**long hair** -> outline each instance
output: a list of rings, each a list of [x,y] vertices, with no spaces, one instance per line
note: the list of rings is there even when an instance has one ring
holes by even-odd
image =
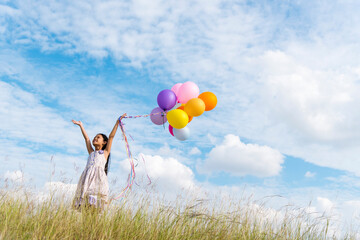
[[[108,171],[110,167],[110,152],[109,155],[107,159],[107,161],[105,165],[105,169],[104,170],[107,176]],[[102,150],[105,150],[107,146],[108,141],[108,137],[104,134],[103,133],[99,133],[103,138],[106,143],[102,148]]]

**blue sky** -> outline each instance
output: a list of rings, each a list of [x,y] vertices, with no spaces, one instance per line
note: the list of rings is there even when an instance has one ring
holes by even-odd
[[[360,102],[359,94],[360,64],[358,57],[360,31],[357,27],[359,3],[351,1],[315,1],[181,1],[75,1],[1,1],[0,2],[0,30],[1,138],[0,177],[15,179],[22,169],[26,181],[40,188],[50,181],[61,181],[74,186],[86,162],[87,154],[80,130],[71,123],[71,119],[82,120],[91,138],[98,132],[109,133],[118,116],[125,112],[129,115],[149,114],[155,106],[157,94],[179,82],[193,81],[199,86],[200,92],[211,91],[218,96],[217,108],[195,119],[190,123],[191,137],[185,142],[179,142],[160,126],[156,126],[148,119],[125,119],[126,129],[136,141],[130,142],[134,155],[144,154],[149,175],[156,181],[161,192],[176,191],[185,188],[200,188],[204,191],[229,191],[236,195],[247,185],[248,193],[260,197],[278,194],[304,207],[313,200],[319,212],[330,206],[349,221],[359,217],[360,206],[358,185],[360,173],[359,148],[360,115],[356,110]],[[115,193],[125,184],[128,168],[124,146],[118,131],[113,148],[111,169],[109,177],[118,179],[118,185],[111,188]],[[144,174],[144,167],[139,162],[138,175]],[[56,165],[56,175],[51,178],[51,168]]]

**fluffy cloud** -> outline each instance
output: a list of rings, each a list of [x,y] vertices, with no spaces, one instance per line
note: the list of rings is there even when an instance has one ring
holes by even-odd
[[[6,171],[4,175],[4,179],[6,180],[10,180],[14,182],[22,182],[24,180],[23,176],[23,172],[19,171],[21,170],[17,170],[15,171]]]
[[[224,137],[225,138],[222,144],[218,145],[211,150],[208,157],[205,161],[199,168],[200,171],[203,168],[208,171],[225,171],[237,176],[252,175],[260,177],[266,177],[278,175],[282,168],[281,164],[283,163],[284,157],[280,152],[267,146],[260,146],[256,144],[246,144],[240,141],[240,137],[230,134]]]
[[[321,213],[325,212],[329,212],[333,210],[334,204],[332,201],[326,198],[321,197],[317,197],[317,210]]]
[[[193,2],[163,1],[159,0],[149,3],[143,0],[129,1],[100,1],[78,1],[74,4],[67,1],[60,2],[56,1],[22,1],[14,2],[12,7],[6,5],[6,12],[15,11],[20,13],[10,19],[16,23],[16,27],[8,25],[7,37],[18,43],[37,43],[44,51],[60,49],[70,52],[84,52],[94,57],[101,58],[111,55],[118,60],[126,62],[130,61],[131,65],[140,66],[154,60],[158,63],[172,62],[182,62],[181,66],[173,66],[179,69],[178,74],[182,72],[180,68],[188,68],[196,60],[197,68],[207,72],[215,66],[214,62],[206,60],[207,52],[224,64],[229,65],[235,64],[239,54],[247,50],[248,45],[261,42],[271,22],[264,23],[258,10],[245,4],[234,2],[226,4],[222,1],[205,1]],[[261,26],[265,30],[260,31],[256,28]],[[190,61],[189,56],[195,57]],[[5,21],[4,26],[9,24]],[[57,40],[53,41],[55,35]]]
[[[331,70],[323,71],[314,69],[298,60],[293,56],[280,51],[275,52],[269,51],[263,57],[263,65],[264,67],[262,79],[264,82],[263,100],[268,102],[268,116],[272,117],[275,122],[286,124],[293,129],[293,135],[297,134],[299,139],[304,138],[308,138],[315,142],[322,143],[349,140],[355,136],[352,131],[360,127],[355,121],[357,114],[350,115],[351,106],[360,100],[353,89],[358,87],[356,83],[356,76],[349,72],[338,73]],[[347,126],[353,126],[352,130]]]
[[[261,129],[262,133],[255,131],[251,135],[262,140],[286,154],[301,157],[310,162],[320,165],[338,168],[359,173],[360,166],[357,162],[358,151],[357,146],[360,140],[356,132],[360,128],[359,121],[360,115],[352,110],[360,103],[360,99],[356,93],[359,89],[357,82],[356,68],[350,66],[338,69],[327,66],[325,68],[312,63],[311,58],[315,53],[301,45],[291,46],[288,52],[276,51],[266,52],[257,62],[263,69],[259,77],[263,83],[261,87],[261,95],[256,104],[255,109],[263,109],[260,117],[267,120],[259,124],[257,129]],[[295,56],[294,48],[303,53]],[[320,58],[322,54],[318,53],[317,57]]]
[[[355,218],[358,222],[359,221],[360,209],[360,201],[356,200],[348,200],[341,204],[342,208],[340,211],[342,212],[342,216],[347,220],[347,223],[352,223],[354,220]]]
[[[192,190],[196,187],[194,175],[193,171],[191,169],[174,158],[170,157],[169,158],[165,158],[159,155],[146,155],[140,154],[138,158],[138,163],[136,169],[136,178],[139,183],[142,182],[142,184],[149,182],[147,176],[151,179],[153,187],[162,193],[171,192],[176,192],[183,191]],[[130,171],[129,164],[128,160],[125,160],[120,163],[123,176]]]
[[[77,184],[72,184],[60,182],[46,182],[44,186],[43,191],[40,192],[38,196],[35,196],[41,201],[45,201],[54,198],[61,201],[69,201],[73,200],[77,186]]]

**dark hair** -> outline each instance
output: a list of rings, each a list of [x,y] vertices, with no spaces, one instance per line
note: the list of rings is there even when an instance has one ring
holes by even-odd
[[[106,143],[102,148],[102,150],[105,150],[107,146],[108,141],[108,137],[104,134],[102,133],[97,134],[100,135],[101,135]],[[105,165],[105,169],[104,170],[106,174],[107,175],[110,163],[110,152],[109,155],[107,159],[107,161]]]

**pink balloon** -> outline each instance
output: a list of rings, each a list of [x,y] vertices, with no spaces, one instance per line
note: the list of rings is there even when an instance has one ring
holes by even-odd
[[[178,83],[174,85],[171,89],[176,95],[177,96],[178,96],[178,92],[180,88],[182,85],[182,83]]]
[[[194,83],[190,81],[189,81],[182,84],[178,91],[177,98],[178,96],[178,101],[185,104],[187,101],[193,98],[197,98],[199,95],[199,90],[198,86]]]
[[[172,136],[174,136],[173,132],[173,128],[169,123],[169,131]]]

